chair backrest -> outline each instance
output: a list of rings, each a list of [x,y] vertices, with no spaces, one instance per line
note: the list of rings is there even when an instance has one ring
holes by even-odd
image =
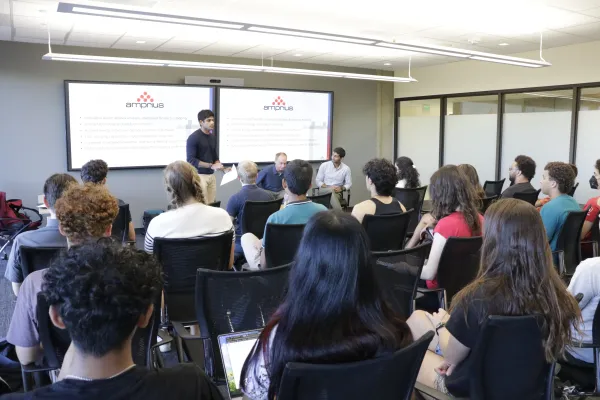
[[[132,354],[134,363],[139,366],[145,366],[149,368],[153,368],[152,346],[157,343],[157,337],[161,321],[161,295],[159,295],[154,303],[154,308],[152,316],[146,327],[142,328],[137,328],[132,341]]]
[[[448,238],[442,252],[438,266],[437,278],[438,286],[445,289],[446,293],[446,301],[449,307],[455,294],[457,293],[474,279],[478,273],[480,260],[480,250],[482,243],[482,236],[468,238],[454,237]]]
[[[19,248],[21,260],[21,266],[24,279],[31,273],[35,271],[48,268],[53,258],[57,256],[61,251],[67,249],[64,247],[40,247],[20,246]]]
[[[61,365],[67,350],[71,343],[70,333],[65,329],[58,329],[52,322],[49,316],[49,306],[44,295],[40,291],[37,295],[36,315],[38,322],[38,328],[45,359],[48,367],[54,369],[59,369]],[[152,353],[151,346],[156,343],[160,322],[160,314],[161,296],[157,296],[157,300],[155,301],[153,314],[148,324],[145,328],[137,328],[132,341],[132,352],[133,360],[137,366],[152,367]]]
[[[242,234],[249,233],[253,233],[257,238],[262,239],[267,221],[270,215],[280,210],[283,198],[270,201],[245,201],[244,210],[242,221]]]
[[[408,227],[408,232],[414,232],[418,223],[420,219],[424,198],[425,193],[427,186],[421,188],[408,189],[406,188],[395,188],[395,198],[403,204],[406,210],[414,209],[414,211],[410,219]]]
[[[66,329],[60,329],[54,326],[49,316],[49,306],[45,296],[41,292],[37,294],[36,314],[40,339],[43,350],[46,363],[49,368],[56,369],[60,368],[65,355],[70,345],[71,341],[70,335]]]
[[[121,243],[125,243],[128,238],[128,224],[129,208],[129,204],[123,204],[119,206],[119,211],[113,223],[112,227],[111,236]]]
[[[221,204],[221,201],[216,201],[211,203],[208,205],[212,207],[220,208]]]
[[[497,181],[485,181],[483,188],[485,192],[486,196],[490,197],[493,196],[500,196],[505,180],[505,178],[502,179]]]
[[[534,206],[539,197],[540,191],[542,190],[536,190],[538,191],[524,192],[520,192],[514,193],[513,198],[525,201]]]
[[[264,249],[267,268],[275,267],[288,264],[293,261],[303,235],[305,224],[274,224],[268,223],[266,229],[265,247]]]
[[[572,197],[573,197],[576,190],[579,185],[579,183],[576,183],[573,187],[568,194]]]
[[[211,351],[205,351],[205,367],[210,376],[224,378],[222,362],[219,352],[217,337],[222,334],[263,328],[281,303],[287,286],[290,264],[279,267],[256,271],[232,272],[198,269],[196,280],[196,311],[201,337],[210,339]]]
[[[556,247],[556,251],[564,251],[565,271],[558,271],[567,275],[573,275],[577,266],[581,261],[581,231],[587,215],[587,210],[582,211],[573,211],[569,212],[566,218],[559,234]]]
[[[482,204],[481,213],[484,214],[491,205],[497,200],[499,196],[497,195],[489,197],[487,197],[481,199]]]
[[[380,251],[399,250],[403,249],[406,235],[412,214],[416,211],[411,209],[403,213],[384,215],[365,215],[363,219],[362,224],[369,238],[371,251]]]
[[[410,249],[386,252],[373,252],[372,254],[376,261],[374,271],[381,291],[384,298],[396,313],[406,319],[411,315],[414,310],[414,305],[418,284],[423,266],[431,248],[431,243],[427,243]]]
[[[198,268],[217,270],[227,270],[229,265],[233,236],[233,232],[228,232],[219,236],[196,238],[175,239],[159,238],[154,238],[154,253],[163,268],[164,276],[164,292],[166,319],[181,322],[188,322],[195,321],[194,298],[196,272]]]
[[[337,400],[361,400],[366,399],[389,400],[410,400],[418,372],[428,346],[434,336],[434,332],[430,331],[414,342],[391,355],[368,360],[351,363],[337,364],[312,364],[291,362],[286,365],[283,373],[277,398],[279,400],[312,400],[316,399]]]
[[[314,203],[321,204],[328,208],[328,209],[332,209],[331,202],[332,191],[328,193],[316,195],[308,196],[306,197],[309,199]]]
[[[524,399],[533,400],[549,400],[553,398],[553,382],[554,364],[546,363],[543,345],[544,336],[540,328],[543,322],[540,315],[528,315],[526,316],[489,316],[482,329],[476,345],[472,350],[472,356],[470,387],[470,398],[476,400]]]

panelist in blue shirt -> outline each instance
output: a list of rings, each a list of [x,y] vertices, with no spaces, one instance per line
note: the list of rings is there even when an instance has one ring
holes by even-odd
[[[282,185],[283,173],[287,163],[287,157],[286,153],[281,152],[276,154],[275,163],[267,167],[260,171],[256,183],[259,187],[270,192],[274,198],[281,198],[284,194],[284,190]]]

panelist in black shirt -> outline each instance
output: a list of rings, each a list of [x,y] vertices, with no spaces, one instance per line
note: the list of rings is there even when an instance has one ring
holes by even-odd
[[[198,113],[198,119],[200,128],[194,132],[188,137],[186,145],[186,158],[189,163],[196,167],[201,179],[203,193],[207,204],[215,202],[216,198],[216,179],[213,171],[225,169],[220,162],[217,152],[217,147],[216,138],[213,132],[215,121],[214,113],[210,110],[203,110]]]

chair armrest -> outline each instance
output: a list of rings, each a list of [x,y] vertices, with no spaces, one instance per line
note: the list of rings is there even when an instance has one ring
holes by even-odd
[[[189,340],[198,340],[207,339],[200,336],[190,335],[181,322],[171,321],[171,323],[175,332],[176,336],[182,338],[180,339]]]
[[[454,398],[447,395],[434,389],[420,383],[416,382],[415,384],[415,388],[417,399],[422,399],[431,400],[429,399],[438,400],[459,400],[456,398]]]
[[[431,289],[418,287],[417,290],[419,292],[425,294],[425,293],[442,292],[446,289],[442,288]]]
[[[52,368],[46,365],[37,365],[34,363],[30,363],[32,364],[22,365],[21,366],[22,371],[26,373],[47,372],[51,371],[56,370],[56,368]]]
[[[156,343],[150,347],[153,349],[168,344],[174,341],[174,338],[162,329],[159,329],[158,333],[158,337],[160,337],[161,341]],[[186,329],[182,327],[184,330]]]
[[[572,341],[570,345],[575,348],[586,348],[593,349],[600,348],[600,344],[590,343],[581,343],[576,341]]]

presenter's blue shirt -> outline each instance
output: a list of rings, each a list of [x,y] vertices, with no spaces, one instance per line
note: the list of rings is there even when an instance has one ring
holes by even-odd
[[[581,211],[580,206],[574,198],[566,194],[562,194],[544,205],[541,210],[541,216],[545,227],[552,251],[556,250],[558,238],[567,216],[570,211]]]
[[[283,190],[282,182],[283,178],[283,174],[276,171],[275,164],[273,164],[260,171],[257,178],[257,185],[262,188],[274,192],[279,192]]]
[[[268,218],[267,223],[280,224],[306,224],[313,215],[319,212],[329,210],[324,205],[313,202],[309,200],[297,202],[288,203],[286,207],[281,210],[274,213]],[[265,246],[266,226],[262,241],[263,247]]]
[[[228,201],[226,209],[229,215],[234,218],[235,234],[236,234],[235,241],[235,252],[238,253],[244,252],[241,247],[242,223],[245,206],[246,201],[269,201],[273,200],[272,194],[254,185],[244,185],[239,192],[233,195]]]
[[[216,147],[217,147],[216,138],[214,134],[215,133],[205,134],[200,128],[188,137],[186,144],[186,161],[196,167],[199,174],[203,174],[206,175],[215,173],[211,168],[207,168],[199,167],[199,161],[200,161],[212,164],[219,160]]]

